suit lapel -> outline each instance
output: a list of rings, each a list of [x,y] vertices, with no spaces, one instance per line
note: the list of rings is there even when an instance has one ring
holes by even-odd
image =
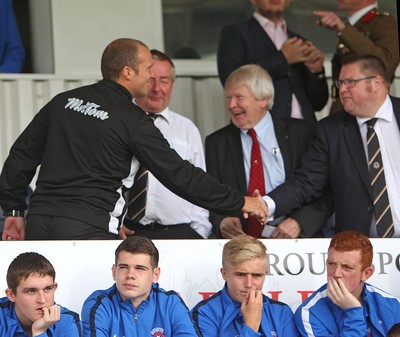
[[[268,48],[272,46],[276,48],[275,45],[269,36],[265,31],[261,25],[259,23],[254,17],[251,17],[248,21],[249,31],[253,32],[253,36],[258,39],[259,39],[260,45],[261,46],[267,46]]]
[[[231,157],[233,165],[232,169],[236,179],[240,187],[240,189],[243,193],[247,193],[247,186],[245,177],[246,177],[245,173],[242,146],[240,133],[241,133],[240,129],[236,128],[233,124],[231,124],[230,133],[227,138],[228,150]]]
[[[286,130],[287,125],[284,119],[280,118],[277,118],[272,115],[271,114],[272,117],[275,133],[279,147],[280,150],[283,158],[284,163],[285,175],[288,176],[290,172],[291,171],[289,171],[292,166],[292,156],[289,155],[289,151],[286,138],[288,137]]]
[[[356,118],[346,113],[344,124],[344,136],[351,158],[352,156],[354,166],[355,166],[369,194],[373,197],[370,182],[369,171],[363,143],[362,142],[360,131]]]
[[[390,98],[392,102],[394,114],[396,119],[399,130],[400,130],[400,100],[399,98],[391,97]]]

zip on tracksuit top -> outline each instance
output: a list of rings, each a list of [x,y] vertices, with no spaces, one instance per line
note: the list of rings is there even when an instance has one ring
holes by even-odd
[[[115,284],[107,290],[97,290],[87,298],[83,305],[82,312],[82,318],[84,337],[197,337],[198,335],[194,325],[190,317],[189,311],[184,302],[175,291],[166,291],[159,287],[158,283],[153,283],[152,289],[149,298],[141,302],[137,311],[130,300],[123,301],[120,296]]]
[[[387,332],[395,323],[400,322],[400,299],[389,294],[372,285],[365,283],[363,289],[363,303],[361,307],[354,307],[343,310],[332,302],[327,295],[327,284],[321,287],[299,306],[295,313],[295,321],[301,335],[305,337],[380,337],[386,337]]]
[[[82,337],[82,329],[80,320],[78,314],[61,306],[61,317],[59,321],[54,324],[45,332],[36,337]],[[23,329],[16,315],[15,310],[14,303],[10,301],[7,297],[0,298],[0,337],[29,337]]]
[[[195,324],[200,331],[203,337],[257,337],[261,336],[266,337],[297,337],[299,336],[295,325],[292,312],[289,306],[281,302],[273,300],[263,294],[263,305],[262,318],[259,332],[256,332],[248,326],[244,324],[243,316],[240,309],[241,304],[232,300],[227,291],[225,283],[224,288],[209,298],[198,303],[191,311],[192,318]]]

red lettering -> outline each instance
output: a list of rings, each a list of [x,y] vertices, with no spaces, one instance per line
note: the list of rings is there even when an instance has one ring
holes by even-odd
[[[279,294],[283,293],[281,292],[283,291],[269,291],[267,292],[271,295],[271,299],[278,301],[279,301]]]
[[[308,290],[300,291],[301,290],[297,291],[300,295],[301,293],[301,301],[304,302],[309,296],[310,295],[315,292],[313,291],[306,291]]]
[[[202,300],[205,300],[212,296],[212,295],[216,293],[214,292],[199,292],[199,294],[203,297]]]

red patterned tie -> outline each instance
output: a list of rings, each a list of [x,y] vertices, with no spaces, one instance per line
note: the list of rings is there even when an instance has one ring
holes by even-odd
[[[259,143],[257,139],[257,135],[254,129],[250,129],[248,132],[252,139],[251,161],[250,166],[250,176],[248,190],[248,195],[252,196],[255,189],[258,189],[261,195],[265,195],[265,183],[263,170],[263,166]],[[249,217],[248,222],[248,234],[256,238],[260,238],[263,229],[263,225],[259,221],[253,217]]]

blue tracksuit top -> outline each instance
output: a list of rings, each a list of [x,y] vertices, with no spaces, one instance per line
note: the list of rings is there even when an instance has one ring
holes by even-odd
[[[46,332],[39,335],[36,337],[82,337],[82,329],[78,314],[61,306],[61,316],[60,320],[51,326]],[[29,337],[23,329],[16,315],[14,305],[7,297],[0,298],[0,337]]]
[[[82,312],[83,331],[85,337],[189,337],[198,336],[194,325],[190,317],[189,310],[183,301],[175,291],[166,291],[160,288],[158,283],[153,283],[152,290],[148,299],[141,302],[137,311],[130,300],[123,301],[120,296],[115,284],[107,290],[97,290],[87,298],[83,305]]]
[[[294,323],[293,314],[289,306],[281,302],[275,301],[264,295],[263,296],[263,308],[262,319],[260,327],[260,332],[256,332],[244,323],[240,308],[241,304],[233,301],[227,291],[225,283],[224,288],[209,298],[198,303],[191,311],[192,317],[196,325],[204,337],[234,337],[238,336],[243,337],[261,336],[266,337],[299,337],[298,333]]]
[[[392,325],[400,321],[400,299],[397,298],[369,284],[365,283],[363,289],[363,303],[362,307],[355,307],[343,310],[332,302],[327,295],[327,284],[321,287],[299,306],[295,313],[295,321],[301,335],[309,337],[318,336],[330,337],[331,336],[360,337],[385,337]]]

